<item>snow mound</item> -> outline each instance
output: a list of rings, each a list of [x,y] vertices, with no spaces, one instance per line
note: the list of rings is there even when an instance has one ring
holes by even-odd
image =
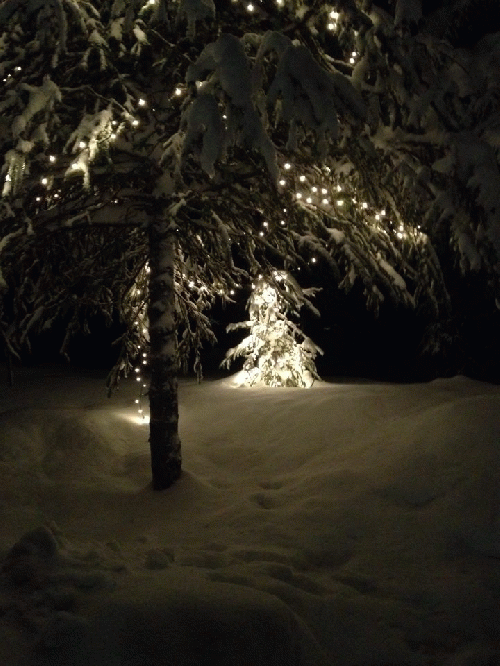
[[[152,664],[243,666],[280,664],[354,666],[473,666],[500,663],[498,649],[500,593],[499,496],[500,388],[461,377],[414,385],[320,382],[308,390],[260,387],[234,389],[234,380],[180,381],[180,426],[185,471],[178,482],[164,493],[151,492],[147,427],[137,419],[135,382],[128,382],[107,402],[101,378],[60,376],[32,370],[35,380],[22,376],[12,390],[0,393],[0,664],[9,666],[141,666]]]
[[[116,471],[119,466],[119,456],[109,446],[109,440],[103,438],[102,429],[91,417],[80,410],[53,410],[24,409],[0,414],[0,468],[7,465],[9,470],[25,471],[36,476],[59,481],[72,481],[80,480],[91,481]]]

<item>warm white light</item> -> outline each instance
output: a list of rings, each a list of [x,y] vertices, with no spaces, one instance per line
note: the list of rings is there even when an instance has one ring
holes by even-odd
[[[299,178],[300,182],[304,182],[306,179],[305,175],[301,175]]]
[[[180,87],[176,87],[176,88],[174,92],[175,95],[178,96],[182,95],[182,91],[183,92],[181,88]]]
[[[383,216],[387,215],[386,214],[386,210],[384,209],[383,209],[380,211],[380,215]]]
[[[52,163],[54,163],[56,161],[56,157],[54,155],[50,155],[49,157],[49,161]]]
[[[41,179],[41,184],[43,185],[47,185],[48,183],[48,179],[45,177]]]
[[[264,236],[264,232],[262,231],[260,231],[259,234],[259,236],[263,237]]]
[[[284,186],[286,183],[287,182],[283,179],[282,178],[279,182],[280,187],[281,186]]]
[[[86,143],[84,141],[80,141],[78,145],[79,148],[82,149],[86,147]]]
[[[265,221],[261,224],[265,227],[268,227],[269,226],[267,221]]]
[[[328,30],[333,30],[331,31],[335,30],[336,24],[332,23],[328,23],[327,26]]]
[[[284,225],[286,224],[284,220],[281,220],[280,223],[282,226],[286,226]]]
[[[312,199],[311,197],[307,197],[306,200],[307,203],[312,203]]]
[[[113,141],[115,139],[117,135],[115,134],[117,133],[111,133],[110,137]]]
[[[321,191],[322,194],[327,194],[327,190],[326,188],[322,188]]]
[[[341,192],[342,190],[341,184],[340,186],[338,183],[337,188],[337,192]]]
[[[335,20],[338,20],[339,16],[339,13],[333,10],[332,10],[329,15],[331,16],[329,17]]]
[[[251,3],[249,3],[246,8],[248,10],[246,11],[253,12],[255,8],[255,6]]]
[[[147,101],[142,98],[141,97],[138,101],[138,105],[141,106],[145,106]]]
[[[364,202],[361,204],[363,209],[367,209],[368,207],[368,203]]]
[[[137,127],[139,125],[139,121],[136,119],[135,118],[132,122],[132,126]]]
[[[312,257],[311,259],[311,263],[316,263],[316,261],[317,261],[315,257]]]
[[[303,198],[302,197],[302,193],[298,192],[296,194],[296,198],[299,199]]]
[[[344,205],[344,201],[339,199],[339,200],[336,201],[336,202],[338,206],[342,206]]]
[[[329,203],[329,199],[325,198],[322,199],[322,204],[327,205]]]
[[[287,162],[285,163],[284,163],[283,167],[287,170],[291,169],[291,164]]]
[[[317,193],[318,192],[318,188],[314,186],[311,189],[311,190],[313,193]]]

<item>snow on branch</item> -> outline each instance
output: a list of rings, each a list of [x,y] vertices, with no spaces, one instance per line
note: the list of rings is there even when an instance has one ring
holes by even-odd
[[[275,107],[279,104],[283,120],[290,125],[288,148],[295,149],[297,141],[296,137],[297,123],[301,123],[305,128],[314,130],[319,140],[318,144],[321,155],[326,155],[328,148],[328,137],[334,141],[338,135],[338,114],[353,118],[357,121],[364,120],[366,116],[365,106],[360,96],[347,77],[337,72],[328,72],[320,66],[305,46],[292,43],[289,39],[278,33],[267,33],[262,41],[256,60],[257,74],[259,78],[263,59],[269,51],[274,51],[279,58],[275,76],[267,95],[268,102]]]
[[[244,145],[261,153],[266,163],[269,173],[275,182],[278,177],[278,172],[275,149],[264,127],[263,122],[255,107],[252,94],[253,90],[251,69],[241,41],[232,35],[224,34],[216,41],[206,46],[195,63],[189,67],[186,77],[187,85],[196,85],[202,93],[196,96],[184,116],[187,127],[195,127],[198,134],[203,133],[203,141],[199,156],[202,167],[209,175],[213,175],[213,164],[223,153],[223,142],[216,147],[213,141],[224,133],[226,147]],[[226,118],[225,128],[222,127],[218,103],[223,105]],[[190,147],[192,135],[188,130],[185,146],[185,153]],[[204,109],[207,113],[206,117],[201,116]]]
[[[113,116],[111,104],[94,114],[85,114],[76,129],[72,132],[65,145],[65,149],[78,156],[70,166],[66,174],[80,171],[83,175],[85,187],[89,187],[90,181],[89,170],[89,166],[95,158],[99,150],[108,148],[111,140],[111,136],[113,132],[112,124]]]
[[[212,0],[180,0],[177,15],[177,20],[179,21],[185,18],[187,22],[187,31],[186,35],[189,39],[194,40],[196,33],[196,22],[213,19],[215,16],[215,6]]]
[[[24,83],[20,84],[20,89],[29,92],[29,99],[28,103],[21,114],[14,119],[12,126],[12,134],[14,138],[18,138],[26,129],[35,116],[42,111],[51,112],[56,101],[61,101],[61,92],[59,88],[51,79],[49,75],[45,75],[41,86],[35,86]]]

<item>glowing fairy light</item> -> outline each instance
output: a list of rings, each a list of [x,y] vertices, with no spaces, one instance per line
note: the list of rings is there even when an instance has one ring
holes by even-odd
[[[267,228],[269,225],[270,224],[266,221],[265,220],[262,224],[262,226]]]
[[[327,189],[325,188],[321,188],[321,193],[324,195],[328,194],[327,193]]]
[[[324,205],[328,205],[329,203],[329,199],[327,198],[323,198],[321,202]]]
[[[300,183],[301,182],[304,182],[306,179],[305,175],[301,175],[299,178]]]
[[[302,194],[301,192],[297,192],[296,194],[296,198],[299,199],[301,199],[303,195]]]
[[[85,141],[83,141],[83,140],[79,142],[78,146],[80,149],[84,149],[86,146],[87,145]]]
[[[252,12],[255,10],[255,5],[254,7],[253,3],[248,3],[246,7],[247,11],[251,13]]]
[[[133,127],[137,127],[139,125],[139,121],[136,119],[134,119],[131,124],[132,124]]]
[[[43,185],[47,185],[48,183],[48,178],[44,177],[41,180],[41,184]]]
[[[284,168],[284,169],[289,170],[291,169],[291,164],[288,162],[287,162],[283,164]]]
[[[286,224],[285,220],[280,220],[280,224],[281,226],[285,226]]]
[[[364,202],[363,201],[361,205],[363,209],[367,209],[368,207],[368,203]]]
[[[344,205],[344,201],[340,199],[336,201],[337,206],[342,207]]]
[[[180,87],[176,87],[174,91],[174,95],[177,96],[181,96],[183,92],[181,88]]]
[[[285,186],[286,182],[284,179],[280,179],[279,181],[279,185],[281,186]]]
[[[142,98],[139,98],[138,103],[138,105],[142,107],[146,106],[146,100]]]
[[[53,155],[49,155],[49,160],[51,163],[55,163],[56,159],[57,158]]]
[[[312,204],[312,199],[311,197],[307,197],[306,200],[306,202],[310,204],[311,202]]]
[[[318,192],[318,188],[315,186],[314,185],[311,189],[311,190],[313,193],[317,193]]]

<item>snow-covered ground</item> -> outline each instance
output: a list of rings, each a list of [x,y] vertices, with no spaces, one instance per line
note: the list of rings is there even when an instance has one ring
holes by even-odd
[[[128,381],[108,400],[100,376],[47,368],[19,372],[13,389],[2,383],[0,398],[0,552],[3,568],[0,583],[0,662],[1,666],[402,666],[406,665],[493,666],[500,664],[500,388],[460,377],[423,384],[319,382],[310,389],[236,388],[230,380],[180,383],[184,475],[173,488],[158,494],[149,489],[148,429],[136,419],[136,382]]]

